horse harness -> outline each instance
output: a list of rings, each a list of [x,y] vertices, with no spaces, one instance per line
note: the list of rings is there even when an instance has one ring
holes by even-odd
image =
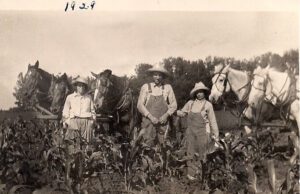
[[[226,73],[222,73],[222,72],[225,67],[225,66],[218,72],[220,73],[215,73],[219,75],[214,83],[218,91],[222,93],[221,97],[225,105],[227,105],[225,98],[223,94],[225,93],[227,86],[227,82],[231,89],[232,87],[228,79],[228,72]],[[238,101],[238,100],[233,103],[234,104],[237,106],[240,106],[243,111],[241,111],[241,113],[237,116],[239,117],[243,114],[244,110],[246,107],[247,106],[243,106],[247,101],[248,100],[251,89],[251,81],[253,76],[250,73],[250,78],[248,82],[243,86],[236,91],[238,91],[243,90],[241,89],[247,88],[247,90],[244,95],[242,99],[243,100]],[[225,79],[223,85],[223,91],[221,92],[217,86],[216,83],[219,78],[222,74],[225,75]],[[235,115],[234,113],[231,114]]]
[[[268,98],[266,95],[267,85],[268,81],[270,81],[270,78],[268,74],[264,77],[260,75],[256,74],[254,74],[254,76],[258,76],[263,78],[264,80],[263,84],[263,88],[256,87],[253,83],[252,86],[252,87],[264,93],[264,100],[272,104],[280,110],[280,117],[287,121],[290,115],[291,104],[296,100],[300,100],[299,99],[297,96],[296,79],[294,75],[290,73],[289,72],[282,87],[279,92],[279,96],[276,96],[272,91],[272,96]],[[280,103],[276,100],[287,93],[282,91],[287,82],[288,78],[290,78],[291,79],[286,100]],[[275,102],[271,100],[275,98]],[[272,87],[272,85],[270,82],[270,86]],[[289,114],[284,114],[286,112]]]
[[[113,115],[108,115],[108,117],[116,118],[116,121],[119,125],[120,121],[121,114],[125,113],[129,111],[131,105],[132,106],[133,104],[132,91],[128,86],[128,82],[125,81],[124,86],[125,86],[121,94],[121,98],[120,99],[116,104],[116,105],[111,112]],[[111,83],[109,79],[106,85],[107,90]],[[116,99],[112,99],[111,101],[115,100]],[[131,112],[133,111],[131,107]],[[115,116],[112,116],[114,115],[115,113]]]

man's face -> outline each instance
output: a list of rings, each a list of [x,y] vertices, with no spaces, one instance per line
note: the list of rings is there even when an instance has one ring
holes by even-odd
[[[86,90],[86,88],[85,84],[81,83],[77,83],[76,85],[77,93],[79,93],[81,95],[85,94]]]
[[[155,84],[160,84],[161,83],[163,78],[163,74],[159,72],[154,72],[153,75],[153,79]]]

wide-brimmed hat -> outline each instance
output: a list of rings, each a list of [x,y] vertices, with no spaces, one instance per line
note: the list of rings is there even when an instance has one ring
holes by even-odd
[[[159,64],[152,65],[154,66],[146,71],[150,73],[156,72],[159,72],[165,75],[165,76],[169,76],[171,74],[164,68],[164,64],[163,63],[159,63]]]
[[[198,84],[197,82],[192,90],[191,89],[190,96],[193,97],[194,96],[196,92],[200,90],[204,90],[209,91],[209,87],[208,89],[202,82],[198,82]]]
[[[88,82],[87,78],[79,76],[73,80],[72,84],[75,85],[78,83],[82,83],[86,85],[87,86],[88,86]]]

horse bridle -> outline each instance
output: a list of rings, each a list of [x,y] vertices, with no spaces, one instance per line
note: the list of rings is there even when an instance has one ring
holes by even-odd
[[[100,86],[99,88],[100,85],[103,89],[102,91],[101,89],[101,94],[104,95],[107,93],[108,89],[109,88],[111,84],[109,79],[107,78],[105,78],[105,80],[103,78],[99,78],[100,80],[99,79],[100,84],[98,85],[96,85],[96,86],[98,90],[99,93],[100,89],[99,91]],[[106,81],[104,82],[106,83],[102,83],[102,81]]]
[[[253,75],[256,76],[263,78],[264,82],[263,80],[263,88],[260,88],[254,85],[254,83],[251,84],[251,86],[255,89],[260,91],[264,93],[264,99],[266,96],[267,84],[269,80],[270,82],[270,77],[269,77],[267,73],[266,76],[266,77],[256,74]],[[284,87],[287,82],[289,76],[287,75],[285,82],[279,92],[279,94],[281,93]],[[280,94],[282,95],[276,96],[273,92],[272,94],[277,98],[281,97],[279,96],[286,94],[284,93]],[[272,88],[272,84],[270,83],[271,88]],[[272,92],[272,89],[271,90]]]
[[[122,96],[124,96],[124,98],[121,98],[116,105],[117,106],[113,109],[116,110],[117,110],[117,111],[122,109],[126,101],[127,99],[128,101],[128,97],[126,91],[127,93],[128,88],[124,87],[126,88],[122,91]],[[107,83],[102,83],[102,80],[104,79],[100,79],[100,82],[101,86],[105,88],[101,93],[103,96],[104,99],[106,96],[105,94],[107,93],[108,89],[111,85],[111,83],[109,79],[107,78],[106,77],[104,81]],[[111,101],[115,100],[116,99],[111,99]],[[100,86],[96,87],[99,88],[99,87]]]
[[[253,87],[253,88],[262,92],[265,93],[267,88],[267,82],[269,78],[268,77],[268,76],[265,77],[257,74],[253,74],[253,80],[251,82],[251,87]],[[260,88],[254,85],[254,78],[255,76],[263,78],[263,88]]]
[[[218,76],[214,83],[212,84],[215,85],[216,89],[223,95],[226,90],[227,82],[230,86],[230,84],[228,80],[228,72],[224,73],[222,73],[222,72],[225,67],[223,67],[220,71],[220,72],[214,74],[214,75],[218,74]],[[221,75],[225,75],[223,86],[224,86],[223,91],[221,91],[218,87],[216,83],[219,79]]]

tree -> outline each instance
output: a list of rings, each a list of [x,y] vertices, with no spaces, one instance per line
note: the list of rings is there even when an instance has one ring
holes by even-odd
[[[285,52],[282,58],[283,59],[283,63],[285,64],[288,69],[289,69],[297,75],[299,74],[299,50],[297,49],[292,49],[290,50]]]
[[[20,108],[24,106],[23,94],[23,90],[24,80],[22,72],[20,74],[19,72],[18,78],[16,83],[16,87],[15,85],[13,95],[16,99],[15,104]]]

